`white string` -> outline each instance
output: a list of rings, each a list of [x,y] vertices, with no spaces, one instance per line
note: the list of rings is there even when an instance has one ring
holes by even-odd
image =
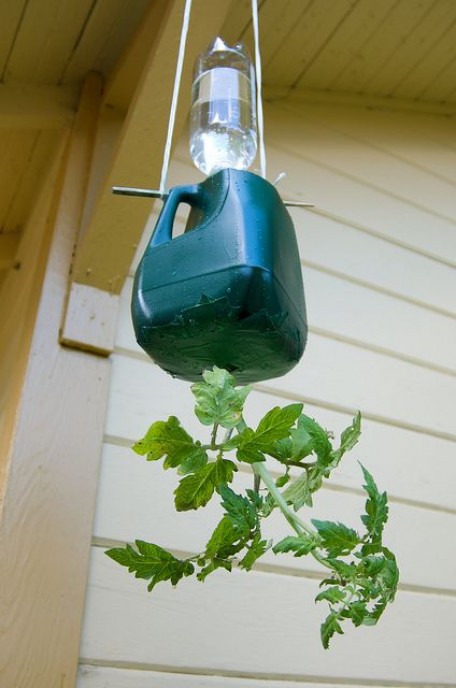
[[[174,127],[175,123],[178,98],[183,68],[185,49],[188,32],[192,0],[186,0],[185,4],[179,49],[175,77],[172,97],[167,136],[165,145],[160,184],[159,190],[162,196],[167,194],[166,186]]]
[[[259,145],[260,165],[261,176],[266,179],[266,157],[264,139],[264,129],[263,108],[261,88],[262,80],[261,59],[259,45],[258,7],[258,0],[252,0],[252,14],[254,35],[255,51],[255,63],[257,94],[257,106],[258,128]]]

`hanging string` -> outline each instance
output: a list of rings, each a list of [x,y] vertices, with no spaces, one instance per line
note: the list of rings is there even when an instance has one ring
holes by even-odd
[[[264,139],[264,121],[263,114],[262,91],[262,75],[261,60],[259,42],[258,4],[258,0],[252,0],[252,12],[255,52],[255,65],[257,92],[257,106],[258,128],[259,144],[260,166],[261,176],[266,179],[266,157]]]
[[[176,70],[169,118],[167,136],[165,145],[159,190],[162,197],[166,195],[167,191],[167,180],[170,157],[173,133],[175,124],[178,98],[183,68],[186,43],[189,25],[192,0],[186,0],[185,4],[181,34]]]

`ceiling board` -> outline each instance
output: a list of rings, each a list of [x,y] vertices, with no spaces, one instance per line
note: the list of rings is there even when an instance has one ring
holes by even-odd
[[[424,62],[432,64],[433,60],[433,52],[449,29],[449,19],[456,19],[456,3],[452,0],[440,0],[431,7],[401,43],[389,55],[385,61],[371,78],[364,88],[364,92],[379,95],[388,95],[395,91],[395,87],[399,85],[420,64]]]
[[[7,59],[14,44],[23,13],[27,4],[27,0],[16,0],[13,2],[6,2],[0,3],[0,82],[4,77],[5,67]]]
[[[279,84],[283,86],[293,86],[298,82],[303,71],[312,63],[325,47],[328,42],[356,5],[357,0],[340,0],[336,3],[332,0],[319,0],[309,4],[305,9],[300,18],[288,34],[284,35],[282,42],[277,51],[265,67],[265,81],[269,84]]]

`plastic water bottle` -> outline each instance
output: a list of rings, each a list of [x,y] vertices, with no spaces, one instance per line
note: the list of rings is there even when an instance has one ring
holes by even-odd
[[[197,168],[209,176],[223,168],[248,169],[255,157],[257,145],[256,126],[255,76],[252,63],[244,46],[240,43],[230,48],[221,38],[216,38],[205,52],[198,57],[195,63],[190,128],[190,154]]]

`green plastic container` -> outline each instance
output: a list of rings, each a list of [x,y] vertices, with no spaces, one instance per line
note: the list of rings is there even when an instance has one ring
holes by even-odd
[[[154,232],[136,273],[132,299],[132,318],[138,343],[158,365],[175,377],[191,381],[200,381],[202,371],[215,365],[234,373],[239,384],[255,382],[283,375],[295,366],[301,357],[306,343],[307,327],[301,268],[293,223],[274,186],[251,172],[223,169],[199,184],[172,188],[164,204]],[[188,203],[191,207],[184,235],[172,238],[175,215],[180,203]]]

